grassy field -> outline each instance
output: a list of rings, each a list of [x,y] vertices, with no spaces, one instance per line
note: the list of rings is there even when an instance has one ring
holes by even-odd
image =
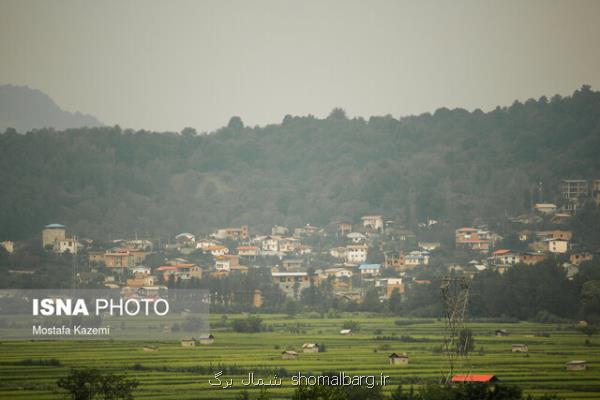
[[[96,341],[7,341],[0,343],[0,399],[62,399],[55,385],[56,379],[67,374],[70,367],[96,367],[105,371],[124,373],[141,381],[135,399],[233,399],[242,388],[240,381],[253,369],[267,377],[271,369],[279,369],[278,377],[283,377],[283,386],[268,389],[273,398],[286,398],[293,390],[290,377],[297,372],[317,374],[323,371],[342,371],[351,375],[390,375],[390,383],[383,391],[390,392],[400,383],[417,384],[438,379],[444,366],[444,356],[438,351],[442,342],[443,326],[440,321],[361,316],[348,316],[332,319],[289,318],[282,315],[263,315],[264,322],[274,331],[255,334],[242,334],[213,328],[216,339],[214,344],[183,349],[178,342]],[[568,325],[523,323],[513,324],[485,323],[470,323],[475,335],[475,351],[470,357],[465,369],[477,373],[494,373],[502,382],[519,385],[530,394],[557,393],[569,399],[600,399],[600,337],[592,337],[592,345],[585,345],[586,337]],[[300,352],[304,342],[325,343],[326,353],[301,354],[297,360],[281,360],[281,351],[292,348]],[[225,376],[234,379],[234,387],[226,389],[212,387],[208,382],[219,369],[225,369]],[[408,366],[390,367],[387,357],[392,352],[406,352],[411,358]],[[362,329],[354,336],[343,336],[338,333],[346,319],[358,320]],[[572,372],[565,370],[565,362],[576,359],[589,361],[587,371]],[[59,366],[28,364],[25,360],[47,360],[53,358],[60,360]],[[512,343],[523,343],[529,346],[529,354],[511,353]],[[409,336],[415,340],[375,340],[376,336]],[[509,331],[509,337],[496,337],[494,331],[503,328]],[[157,352],[143,352],[144,343],[158,346]],[[219,322],[222,316],[212,314],[211,322]],[[229,320],[244,316],[228,315]]]

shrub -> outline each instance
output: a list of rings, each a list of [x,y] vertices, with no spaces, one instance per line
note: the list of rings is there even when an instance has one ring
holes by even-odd
[[[359,331],[360,329],[360,323],[357,321],[351,320],[347,320],[346,322],[345,320],[342,326],[342,329],[349,329],[353,332],[355,333]]]
[[[255,333],[260,332],[263,328],[262,319],[257,316],[249,316],[245,319],[237,319],[232,321],[232,327],[235,332],[246,333]]]

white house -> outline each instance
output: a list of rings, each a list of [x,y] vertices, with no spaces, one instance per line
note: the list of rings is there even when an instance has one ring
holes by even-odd
[[[327,269],[324,271],[327,276],[333,276],[336,278],[350,278],[353,276],[353,272],[351,270],[343,268],[329,268],[331,269]]]
[[[224,255],[215,257],[215,269],[218,271],[230,271],[234,267],[239,265],[239,257],[236,255]]]
[[[546,248],[549,252],[562,254],[567,252],[568,250],[568,246],[569,242],[567,240],[561,239],[547,239],[543,241]]]
[[[418,247],[424,250],[428,251],[432,251],[437,249],[441,246],[440,242],[418,242]]]
[[[332,257],[337,258],[345,258],[346,256],[347,251],[346,247],[333,247],[335,248],[331,248],[329,252]]]
[[[522,260],[519,254],[507,249],[500,249],[492,252],[493,260],[495,265],[513,265],[518,263]]]
[[[366,236],[361,233],[357,232],[351,232],[346,235],[347,238],[353,242],[351,243],[362,243],[366,240]]]
[[[553,214],[555,213],[557,209],[557,205],[549,203],[538,203],[534,205],[534,209],[538,212],[546,215]]]
[[[59,239],[54,242],[54,252],[60,254],[66,253],[77,254],[78,250],[81,246],[77,240],[77,238],[66,238],[64,239]]]
[[[347,245],[346,248],[346,262],[350,264],[358,264],[366,262],[368,250],[368,246],[364,245]]]
[[[429,259],[430,257],[428,252],[426,251],[413,251],[405,255],[405,265],[409,266],[428,265],[429,263]]]
[[[217,241],[209,239],[200,239],[196,241],[196,248],[201,249],[205,249],[208,247],[219,245],[219,244]]]
[[[192,234],[187,232],[185,232],[179,234],[175,236],[176,241],[181,244],[185,244],[194,243],[195,241],[195,235]]]
[[[281,239],[280,237],[276,236],[265,236],[261,241],[261,246],[262,250],[267,251],[275,252],[279,251],[279,243]]]
[[[213,256],[221,256],[225,255],[229,253],[229,249],[225,246],[220,245],[216,245],[214,246],[210,246],[204,249],[205,252],[209,252]]]

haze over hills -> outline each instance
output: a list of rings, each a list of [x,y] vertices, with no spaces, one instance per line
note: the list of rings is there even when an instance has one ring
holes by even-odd
[[[126,237],[135,234],[164,238],[179,232],[206,232],[220,226],[247,224],[255,228],[267,228],[273,224],[302,225],[308,223],[323,225],[338,217],[358,222],[361,215],[377,212],[410,228],[431,217],[454,226],[483,222],[506,221],[506,216],[527,212],[536,201],[561,201],[557,193],[561,178],[600,179],[600,93],[585,85],[571,96],[533,99],[489,112],[441,109],[435,112],[399,119],[388,116],[350,119],[338,108],[327,118],[286,116],[280,124],[249,128],[238,118],[232,118],[228,125],[209,135],[195,135],[191,129],[180,134],[125,130],[115,127],[73,129],[59,132],[43,129],[28,135],[0,134],[0,186],[11,189],[0,191],[0,240],[34,237],[47,222],[66,223],[77,235],[97,238]],[[537,191],[540,180],[544,188],[542,197]]]
[[[38,90],[32,89],[26,86],[0,85],[0,132],[4,131],[8,128],[15,128],[19,133],[24,133],[33,129],[49,128],[50,127],[59,130],[82,127],[99,127],[103,125],[98,119],[93,116],[84,114],[77,112],[74,113],[63,110],[46,94]]]

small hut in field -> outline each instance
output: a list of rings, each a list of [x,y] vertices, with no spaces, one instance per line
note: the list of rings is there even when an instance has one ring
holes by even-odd
[[[317,344],[313,343],[304,343],[302,347],[303,352],[306,353],[317,353],[319,352],[319,348]]]
[[[571,371],[585,371],[587,367],[587,362],[584,360],[573,360],[566,363],[566,370]]]
[[[180,342],[182,347],[195,347],[197,343],[196,339],[194,338],[182,338]]]
[[[153,352],[158,351],[158,347],[157,347],[153,345],[146,345],[142,348],[144,352]]]
[[[295,351],[288,350],[282,352],[281,357],[284,360],[297,360],[298,358],[298,353]]]
[[[203,337],[202,337],[198,340],[200,345],[209,345],[213,343],[215,338],[214,337],[212,334],[207,335],[209,336]]]
[[[401,366],[408,365],[409,361],[409,356],[405,353],[399,354],[395,353],[391,353],[388,357],[389,362],[391,366]]]
[[[512,347],[512,352],[515,353],[528,353],[528,345],[524,344],[513,344]]]
[[[340,334],[343,335],[352,335],[352,330],[350,329],[342,329],[341,331],[340,329]]]

